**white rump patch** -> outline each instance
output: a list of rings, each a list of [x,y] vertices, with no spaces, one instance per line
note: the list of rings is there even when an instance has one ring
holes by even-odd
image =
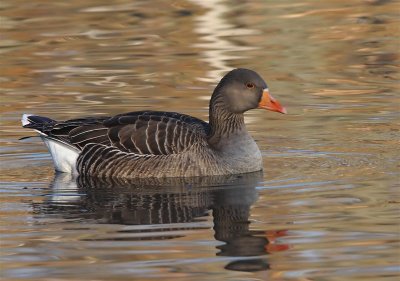
[[[48,148],[53,160],[56,172],[57,171],[66,173],[77,174],[76,165],[77,159],[79,155],[79,151],[68,145],[56,140],[50,139],[44,136],[40,136]]]
[[[41,138],[47,147],[52,157],[54,164],[55,170],[59,172],[69,173],[74,175],[78,174],[76,169],[76,165],[77,159],[79,155],[79,150],[68,144],[61,141],[50,138],[44,133],[38,130],[34,130],[39,133]],[[29,117],[34,114],[23,114],[21,121],[23,126],[30,124]]]

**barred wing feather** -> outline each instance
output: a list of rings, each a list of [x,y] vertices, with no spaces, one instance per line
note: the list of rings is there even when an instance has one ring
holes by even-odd
[[[120,150],[137,154],[168,155],[182,152],[195,143],[197,139],[204,139],[208,130],[208,124],[196,118],[185,115],[175,113],[159,112],[135,112],[129,114],[121,115],[108,119],[103,124],[108,128],[108,136],[113,146],[118,147]]]
[[[127,152],[142,155],[163,155],[176,154],[185,150],[197,141],[202,141],[209,132],[209,124],[192,116],[171,112],[147,111],[140,111],[117,115],[113,117],[96,117],[73,119],[61,122],[38,116],[29,116],[30,123],[24,127],[36,129],[46,136],[63,142],[81,150],[88,144],[99,144],[117,148],[122,152]]]

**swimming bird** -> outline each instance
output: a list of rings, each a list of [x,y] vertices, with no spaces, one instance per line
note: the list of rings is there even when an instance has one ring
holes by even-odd
[[[108,178],[188,177],[226,175],[252,172],[262,170],[262,155],[256,143],[247,131],[244,120],[244,113],[249,110],[259,108],[286,114],[285,108],[271,96],[266,83],[255,71],[239,68],[231,71],[224,76],[214,90],[209,103],[209,122],[181,113],[156,111],[140,111],[121,114],[111,117],[90,117],[60,121],[56,121],[47,117],[25,114],[22,118],[23,127],[36,130],[46,145],[52,157],[56,171],[89,176]]]

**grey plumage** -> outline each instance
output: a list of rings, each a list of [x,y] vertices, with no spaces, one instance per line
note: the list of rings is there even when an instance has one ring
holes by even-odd
[[[208,175],[222,175],[257,171],[262,169],[261,154],[257,146],[245,128],[243,113],[252,108],[257,108],[266,85],[264,81],[253,71],[242,69],[236,69],[227,74],[217,86],[210,101],[210,123],[188,115],[172,112],[150,111],[141,111],[122,114],[111,117],[95,117],[75,119],[59,122],[46,117],[34,116],[25,116],[24,127],[34,129],[40,132],[42,137],[61,142],[80,152],[76,162],[76,171],[80,174],[105,178],[109,177],[124,178],[171,177],[188,177]]]

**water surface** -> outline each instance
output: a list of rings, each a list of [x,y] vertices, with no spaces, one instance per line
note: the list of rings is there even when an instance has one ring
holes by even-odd
[[[1,190],[1,277],[6,280],[213,280],[397,280],[399,273],[399,97],[399,2],[374,0],[346,1],[203,1],[68,1],[32,2],[7,0],[0,3],[1,53]],[[159,182],[100,182],[90,179],[71,179],[66,175],[55,175],[49,155],[39,139],[17,140],[33,133],[20,127],[21,113],[35,113],[61,120],[91,115],[108,115],[144,109],[171,110],[207,119],[209,95],[223,74],[236,66],[255,69],[266,79],[271,92],[289,111],[288,116],[257,110],[246,113],[246,121],[264,156],[264,172],[243,176]]]

